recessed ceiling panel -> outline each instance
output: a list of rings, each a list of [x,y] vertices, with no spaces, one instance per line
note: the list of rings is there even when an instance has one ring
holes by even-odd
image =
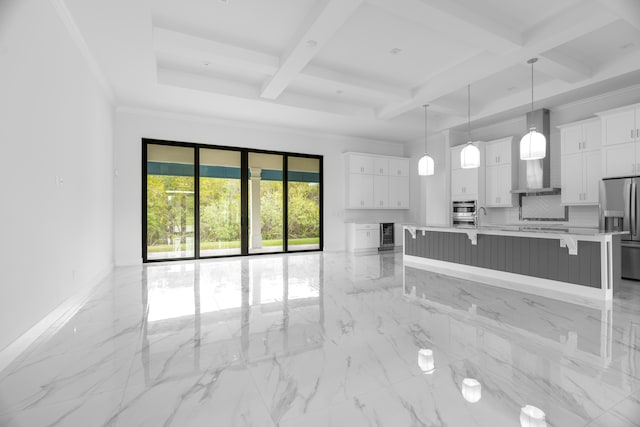
[[[625,21],[619,20],[581,37],[556,48],[549,52],[565,55],[586,65],[595,70],[604,65],[612,62],[620,58],[640,49],[640,31],[635,28]]]
[[[300,26],[314,9],[320,0],[232,0],[225,2],[218,0],[153,0],[152,5],[154,25],[164,26],[214,40],[278,54],[282,52],[300,30]]]
[[[488,17],[502,24],[510,27],[520,32],[524,32],[567,8],[579,3],[580,0],[487,0],[480,1],[476,0],[455,0],[456,2],[481,16]]]
[[[411,88],[423,83],[434,73],[447,67],[464,57],[472,54],[474,49],[466,45],[451,40],[428,29],[389,14],[373,6],[364,4],[320,51],[313,60],[313,64],[375,79],[385,83]]]

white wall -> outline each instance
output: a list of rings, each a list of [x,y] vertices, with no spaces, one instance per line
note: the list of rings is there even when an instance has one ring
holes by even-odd
[[[344,210],[345,192],[345,163],[342,153],[349,151],[403,156],[403,145],[376,141],[303,132],[232,121],[134,110],[124,108],[117,111],[116,120],[114,165],[118,174],[114,187],[115,243],[116,265],[130,265],[142,263],[141,242],[142,237],[141,210],[141,138],[151,138],[214,145],[263,149],[278,151],[324,155],[324,240],[325,250],[332,251],[344,250],[346,243],[345,221],[403,222],[407,211],[374,211]]]
[[[0,5],[0,133],[2,166],[0,172],[2,187],[0,217],[2,228],[0,252],[0,350],[6,347],[65,300],[107,273],[113,265],[112,190],[112,140],[113,118],[112,106],[97,84],[84,59],[50,2],[38,0],[3,0]]]

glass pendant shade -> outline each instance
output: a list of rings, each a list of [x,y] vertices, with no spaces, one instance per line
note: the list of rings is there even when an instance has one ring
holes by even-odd
[[[520,142],[520,160],[535,160],[544,158],[546,155],[546,139],[544,135],[536,131],[535,127],[530,128],[528,133],[523,136]],[[534,84],[533,80],[534,76],[533,71],[533,66],[536,61],[537,63],[537,58],[533,58],[526,62],[531,65],[531,111],[533,114],[534,88]]]
[[[420,159],[418,165],[418,172],[420,176],[429,176],[434,174],[434,161],[432,157],[427,154],[427,110],[428,104],[423,105],[425,113],[425,127],[424,125],[425,135],[424,137],[425,141],[425,151],[424,155]]]
[[[418,163],[418,172],[420,176],[429,176],[434,174],[434,160],[430,156],[425,153],[420,159]]]
[[[465,378],[462,382],[461,392],[465,400],[471,403],[477,403],[481,398],[481,384],[477,380],[470,378]]]
[[[541,159],[546,156],[546,137],[541,133],[536,131],[536,128],[531,128],[529,132],[523,136],[520,142],[520,160],[532,160]]]
[[[460,163],[462,168],[478,168],[480,165],[480,152],[478,148],[472,142],[468,142],[466,146],[461,150],[461,154]]]

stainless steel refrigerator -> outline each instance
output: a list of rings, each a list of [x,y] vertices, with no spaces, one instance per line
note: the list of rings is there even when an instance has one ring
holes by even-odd
[[[640,226],[639,205],[640,177],[633,178],[615,178],[603,179],[600,185],[600,226],[608,231],[627,231],[628,233],[621,236],[622,270],[622,278],[640,280]]]

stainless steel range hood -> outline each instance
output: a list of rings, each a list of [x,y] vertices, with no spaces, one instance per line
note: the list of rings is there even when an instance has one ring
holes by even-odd
[[[519,194],[528,194],[532,195],[539,194],[560,194],[560,188],[551,187],[550,182],[550,158],[551,154],[550,145],[550,113],[548,109],[540,109],[527,113],[527,128],[536,127],[537,131],[543,134],[546,139],[546,154],[545,158],[537,160],[520,160],[518,171],[518,188],[511,193]],[[519,141],[515,146],[519,153]]]

